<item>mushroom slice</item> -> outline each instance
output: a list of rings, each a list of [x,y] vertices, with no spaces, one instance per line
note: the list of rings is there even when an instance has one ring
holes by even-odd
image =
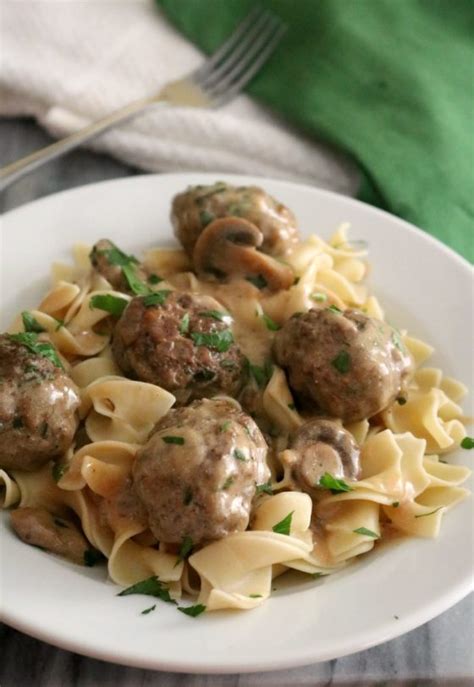
[[[224,217],[213,221],[203,230],[196,243],[193,254],[193,261],[196,272],[200,275],[212,275],[218,279],[223,280],[232,277],[238,277],[250,279],[259,279],[263,285],[272,291],[287,289],[294,283],[294,273],[290,267],[257,250],[263,244],[263,234],[254,224],[242,218],[234,217]]]
[[[293,436],[286,457],[286,462],[292,466],[292,477],[302,490],[311,494],[318,485],[322,476],[327,472],[337,479],[357,480],[360,474],[359,455],[359,448],[351,434],[337,421],[324,418],[318,418],[308,421],[300,426]]]

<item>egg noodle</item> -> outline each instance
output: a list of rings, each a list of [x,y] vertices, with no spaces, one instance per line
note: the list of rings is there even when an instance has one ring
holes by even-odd
[[[53,287],[31,313],[60,354],[63,365],[81,391],[80,415],[86,436],[68,451],[58,472],[51,463],[34,472],[0,471],[0,482],[3,486],[3,507],[41,507],[63,516],[71,510],[79,517],[86,539],[108,559],[108,576],[119,585],[130,585],[156,575],[174,599],[187,592],[208,610],[228,608],[250,609],[260,605],[271,593],[273,579],[291,569],[317,577],[333,573],[395,531],[410,536],[437,537],[445,513],[469,494],[460,486],[471,472],[465,467],[446,463],[443,455],[458,448],[466,434],[464,413],[458,403],[467,389],[435,368],[423,367],[433,348],[403,332],[400,336],[415,360],[416,370],[403,405],[396,402],[370,423],[366,420],[346,425],[361,448],[359,481],[346,480],[347,490],[333,494],[328,489],[316,503],[292,482],[288,436],[304,422],[295,407],[284,371],[275,365],[266,368],[266,376],[251,382],[258,397],[259,413],[272,429],[273,445],[269,447],[268,463],[272,473],[271,484],[255,499],[249,528],[204,546],[183,560],[172,547],[156,541],[145,522],[117,506],[131,479],[131,471],[137,450],[146,442],[151,430],[175,403],[174,395],[157,386],[124,378],[111,353],[109,328],[99,326],[110,314],[90,303],[98,295],[112,295],[128,301],[131,296],[114,291],[106,279],[90,268],[89,246],[79,245],[74,248],[74,266],[53,264]],[[184,251],[155,248],[146,252],[143,265],[163,279],[156,288],[181,290],[212,295],[234,316],[234,338],[255,369],[263,370],[270,353],[274,332],[266,326],[269,318],[280,326],[293,314],[326,302],[343,309],[353,307],[372,317],[384,319],[383,308],[362,283],[367,271],[366,248],[347,240],[347,226],[342,226],[328,243],[315,235],[297,244],[288,260],[297,278],[290,289],[269,294],[242,280],[221,285],[197,280]],[[10,328],[10,334],[23,331],[21,315]]]

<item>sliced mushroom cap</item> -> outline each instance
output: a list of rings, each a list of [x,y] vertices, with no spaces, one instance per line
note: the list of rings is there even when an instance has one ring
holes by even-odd
[[[301,426],[293,436],[290,445],[289,458],[292,468],[292,477],[301,489],[309,493],[314,493],[314,489],[318,487],[321,478],[326,472],[338,479],[357,480],[360,474],[359,449],[352,435],[336,421],[321,418],[308,421]]]
[[[290,267],[257,250],[263,244],[263,234],[255,225],[245,219],[234,217],[225,217],[213,221],[203,230],[196,243],[193,254],[193,259],[195,270],[199,275],[212,276],[221,280],[233,277],[260,279],[261,283],[273,291],[290,288],[294,281],[294,274]]]

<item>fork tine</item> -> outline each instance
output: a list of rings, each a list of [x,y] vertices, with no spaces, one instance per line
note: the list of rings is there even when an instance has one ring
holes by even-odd
[[[287,29],[285,25],[279,23],[273,25],[273,34],[265,36],[265,40],[258,45],[258,49],[252,51],[251,58],[239,63],[233,71],[227,75],[211,89],[209,95],[211,96],[214,106],[221,106],[237,95],[259,70],[268,59],[280,41]]]
[[[205,62],[190,75],[194,82],[202,78],[225,57],[227,53],[231,52],[240,42],[242,38],[246,35],[247,30],[257,21],[264,12],[263,8],[256,6],[248,14],[229,37],[216,52],[211,55]]]
[[[208,73],[203,75],[200,80],[200,86],[207,89],[216,83],[227,73],[231,71],[238,66],[238,63],[245,60],[249,54],[251,54],[255,46],[260,44],[265,40],[265,36],[271,31],[271,25],[274,20],[273,15],[266,11],[256,20],[250,29],[242,39],[220,64],[208,70]]]

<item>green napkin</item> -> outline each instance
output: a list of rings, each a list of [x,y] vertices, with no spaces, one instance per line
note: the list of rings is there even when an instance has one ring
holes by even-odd
[[[362,170],[364,181],[358,197],[402,217],[428,231],[470,259],[474,261],[474,138],[472,128],[474,109],[474,2],[470,0],[261,0],[260,4],[271,9],[288,24],[289,30],[271,59],[253,81],[247,91],[308,134],[327,140],[353,156]],[[186,35],[208,53],[216,49],[255,3],[251,0],[156,0],[168,16]]]

